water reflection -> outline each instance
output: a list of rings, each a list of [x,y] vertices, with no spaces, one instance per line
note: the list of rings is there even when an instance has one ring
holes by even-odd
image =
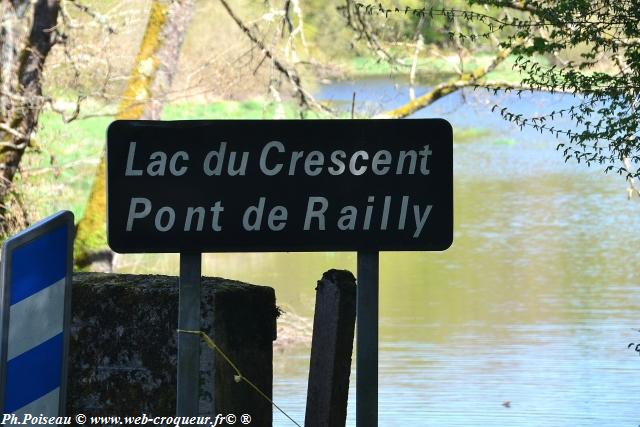
[[[625,182],[617,175],[605,175],[598,169],[565,162],[555,149],[556,141],[532,131],[521,132],[487,111],[493,100],[466,93],[466,105],[458,93],[421,112],[422,116],[444,116],[459,130],[481,125],[491,130],[482,137],[455,143],[455,234],[453,247],[444,253],[384,253],[381,257],[380,384],[380,426],[635,426],[640,420],[636,397],[640,392],[640,359],[626,344],[640,340],[638,328],[640,244],[640,203],[626,200]],[[204,273],[276,287],[278,302],[302,316],[312,316],[315,281],[329,268],[355,269],[354,253],[326,254],[210,254],[205,256]],[[275,400],[301,423],[304,416],[309,347],[302,343],[275,354]],[[359,108],[371,108],[382,99],[386,108],[401,103],[407,89],[388,81],[337,83],[322,89],[318,98],[349,102],[356,89]],[[177,274],[178,256],[162,257],[132,256],[121,260],[122,269]],[[571,99],[539,93],[527,102],[503,96],[500,101],[532,110],[567,104]],[[348,425],[354,426],[355,394],[351,391]],[[274,413],[275,425],[290,426],[285,417]]]

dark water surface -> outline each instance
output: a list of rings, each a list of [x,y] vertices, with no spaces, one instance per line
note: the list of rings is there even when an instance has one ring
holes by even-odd
[[[640,357],[626,346],[640,338],[640,280],[640,201],[627,201],[625,180],[616,175],[604,175],[599,168],[564,162],[553,137],[513,127],[489,111],[496,101],[531,114],[575,103],[570,97],[546,94],[491,96],[478,92],[451,95],[421,112],[417,117],[444,117],[454,125],[455,229],[453,246],[444,253],[382,253],[381,258],[379,412],[380,426],[637,426],[640,422]],[[355,254],[240,254],[206,255],[204,265],[205,273],[273,286],[283,308],[310,319],[313,312],[315,282],[329,267],[355,269]],[[309,348],[307,344],[294,345],[275,353],[274,400],[301,424],[304,417]],[[407,87],[387,79],[334,83],[320,88],[317,98],[334,101],[348,109],[355,90],[357,112],[375,113],[403,103],[407,98]],[[147,269],[150,258],[138,257],[123,262],[123,270]],[[169,273],[177,272],[177,257],[167,257],[160,264]],[[355,394],[352,386],[348,425],[355,425]],[[293,425],[283,416],[274,412],[274,426]],[[472,129],[484,129],[471,139]]]

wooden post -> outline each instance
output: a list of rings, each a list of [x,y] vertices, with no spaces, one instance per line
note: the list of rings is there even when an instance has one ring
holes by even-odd
[[[305,422],[305,427],[325,427],[344,426],[346,421],[349,383],[353,346],[356,311],[356,291],[355,278],[351,272],[343,270],[330,270],[324,273],[317,286],[310,365]]]

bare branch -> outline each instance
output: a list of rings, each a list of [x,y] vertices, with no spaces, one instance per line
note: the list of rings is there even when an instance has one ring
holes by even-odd
[[[635,195],[640,196],[640,190],[635,184],[635,178],[632,176],[628,176],[627,179],[628,186],[627,191],[628,199],[631,199]],[[625,157],[623,160],[624,167],[629,175],[632,173],[631,168],[631,163],[629,157]]]
[[[63,108],[59,108],[52,99],[47,99],[47,103],[48,103],[52,111],[58,114],[62,117],[64,123],[69,123],[75,120],[79,117],[81,109],[81,104],[86,98],[86,96],[81,95],[77,97],[77,98],[74,104],[74,107],[71,113],[71,115],[67,116],[66,112]]]
[[[271,60],[277,70],[285,76],[292,85],[298,94],[302,105],[324,111],[330,111],[329,109],[316,102],[312,95],[305,90],[302,85],[301,79],[298,74],[294,69],[288,67],[278,60],[271,50],[256,36],[250,28],[246,26],[242,20],[236,15],[229,5],[226,0],[219,0],[229,15],[236,24],[251,41],[256,46]]]
[[[415,89],[414,89],[418,58],[420,52],[423,47],[424,43],[422,32],[424,26],[425,20],[425,16],[421,16],[418,23],[416,27],[416,33],[414,39],[416,40],[414,53],[409,78],[409,95],[411,100],[415,100]]]
[[[86,5],[81,4],[79,0],[66,0],[73,4],[77,8],[86,14],[91,17],[100,24],[107,30],[109,34],[115,34],[116,30],[110,25],[107,18],[103,15],[99,13],[94,11]]]
[[[454,80],[440,84],[427,93],[398,108],[379,114],[374,118],[404,118],[430,105],[437,100],[462,88],[467,87],[477,86],[480,79],[484,77],[506,59],[511,51],[511,49],[502,49],[496,55],[490,64],[484,67],[479,67],[470,73],[464,73]]]
[[[469,80],[456,80],[454,81],[439,84],[427,93],[419,97],[400,107],[374,116],[377,119],[395,119],[404,118],[430,105],[437,100],[462,88],[475,85]]]
[[[384,48],[373,32],[369,24],[357,4],[352,8],[353,0],[346,0],[347,25],[355,31],[359,35],[364,37],[368,45],[380,59],[387,61],[393,64],[406,65],[406,64],[400,62]]]
[[[27,138],[27,136],[11,127],[6,123],[0,123],[0,130],[2,130],[10,134],[14,137],[21,140]],[[9,143],[2,143],[2,146],[5,146],[10,147],[14,149],[20,149],[21,147],[15,144]]]

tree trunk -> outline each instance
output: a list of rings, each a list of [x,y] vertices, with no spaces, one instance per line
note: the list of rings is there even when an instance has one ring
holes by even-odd
[[[137,119],[158,120],[177,67],[180,51],[193,6],[192,0],[153,0],[148,22],[136,61],[119,106],[116,118],[133,120]],[[95,271],[108,271],[112,270],[113,254],[106,246],[106,167],[104,154],[96,173],[83,218],[79,221],[76,234],[74,259],[77,267]]]
[[[33,17],[28,38],[24,36],[29,20],[28,10],[32,2],[27,0],[9,2],[4,0],[0,6],[2,13],[2,22],[0,30],[0,209],[0,234],[5,235],[11,232],[11,212],[7,209],[8,197],[11,192],[12,182],[26,148],[37,125],[39,114],[43,106],[41,81],[43,66],[51,48],[55,44],[57,20],[60,8],[59,0],[38,0],[33,3]]]

